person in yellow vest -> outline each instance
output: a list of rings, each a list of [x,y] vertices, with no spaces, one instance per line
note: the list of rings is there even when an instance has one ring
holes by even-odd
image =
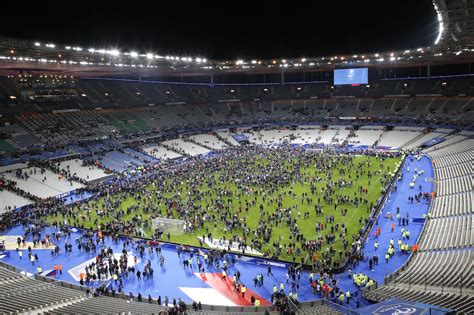
[[[118,277],[118,276],[115,272],[113,275],[113,279],[115,283],[117,283]]]
[[[261,303],[259,299],[256,299],[255,302],[255,306],[260,306],[260,302]]]
[[[38,266],[37,268],[37,272],[38,274],[42,274],[42,270],[41,266]]]
[[[341,305],[344,301],[344,293],[341,292],[341,293],[338,298],[338,299]]]
[[[374,283],[375,282],[371,279],[370,279],[367,284],[366,287],[372,286]]]
[[[32,264],[33,265],[34,265],[35,259],[34,255],[32,254],[31,253],[30,260]]]
[[[294,302],[295,301],[297,301],[297,293],[296,291],[293,295]]]
[[[275,284],[273,288],[273,293],[277,293],[277,285]]]
[[[388,252],[387,252],[385,256],[386,262],[387,263],[388,263],[390,256]]]
[[[379,245],[378,241],[375,241],[374,244],[374,249],[377,250],[378,250]]]
[[[284,285],[282,281],[280,284],[280,291],[283,292],[284,290]]]
[[[222,270],[222,279],[225,280],[226,280],[226,278],[227,274],[225,270]]]
[[[242,285],[241,289],[242,297],[243,298],[245,298],[245,294],[247,289],[246,289],[245,285]]]
[[[399,238],[397,244],[398,242],[398,246],[401,251],[402,247],[402,242]]]
[[[312,271],[309,275],[309,282],[310,284],[313,280],[314,273],[313,275]]]
[[[351,296],[350,292],[348,289],[346,292],[346,303],[349,304]]]

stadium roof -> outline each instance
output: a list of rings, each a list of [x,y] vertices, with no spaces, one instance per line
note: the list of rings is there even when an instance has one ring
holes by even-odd
[[[169,75],[201,75],[232,73],[257,73],[290,72],[297,71],[301,72],[331,70],[337,67],[358,67],[362,66],[371,67],[396,67],[450,63],[459,63],[474,60],[474,46],[471,42],[458,50],[452,50],[448,45],[444,48],[436,47],[432,48],[428,47],[402,51],[332,56],[288,59],[252,60],[208,60],[203,57],[177,56],[163,56],[149,52],[122,51],[118,49],[88,48],[69,46],[60,47],[50,43],[31,42],[6,39],[0,40],[0,71],[4,74],[17,71],[36,72],[40,71],[65,73],[77,76],[99,76],[141,75],[146,76]]]
[[[56,72],[79,76],[128,76],[201,75],[235,73],[259,73],[302,72],[332,70],[336,67],[396,67],[469,62],[474,61],[474,0],[432,0],[438,16],[438,35],[432,47],[422,47],[412,50],[381,52],[369,52],[357,54],[299,58],[254,60],[209,60],[204,56],[181,56],[161,55],[152,51],[133,51],[105,45],[101,47],[83,47],[62,45],[46,42],[34,42],[11,39],[0,39],[0,74],[11,74],[18,71],[35,72]]]
[[[440,24],[441,31],[438,36],[437,40],[442,49],[450,48],[452,50],[459,50],[468,47],[472,47],[474,40],[474,0],[432,0],[438,15],[438,20]]]

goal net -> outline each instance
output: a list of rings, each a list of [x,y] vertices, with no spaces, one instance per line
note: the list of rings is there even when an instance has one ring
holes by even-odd
[[[186,229],[186,223],[184,220],[174,219],[170,219],[161,217],[157,217],[159,218],[152,219],[152,227],[160,232],[164,233],[168,233],[176,235],[184,234]]]

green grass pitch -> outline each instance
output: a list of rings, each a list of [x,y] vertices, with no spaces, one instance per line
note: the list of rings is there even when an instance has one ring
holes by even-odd
[[[201,181],[202,185],[198,187],[201,197],[200,203],[205,209],[210,203],[210,199],[216,199],[216,189],[226,189],[231,192],[232,196],[223,198],[233,213],[238,213],[239,219],[244,220],[250,230],[257,228],[260,215],[260,204],[264,203],[264,212],[268,215],[274,213],[277,206],[276,201],[278,194],[282,195],[282,208],[292,208],[291,218],[296,219],[299,230],[307,241],[329,234],[331,224],[327,224],[327,228],[319,232],[315,229],[317,221],[326,224],[326,216],[334,216],[334,226],[344,224],[348,227],[346,237],[350,246],[353,237],[362,226],[359,222],[360,217],[366,218],[369,214],[368,209],[371,203],[375,204],[381,193],[382,184],[387,182],[389,174],[395,171],[396,165],[400,159],[396,158],[386,158],[382,160],[376,157],[369,157],[360,155],[353,157],[353,165],[361,165],[359,172],[360,176],[356,181],[356,168],[340,162],[331,166],[328,173],[316,168],[310,163],[299,168],[302,181],[296,181],[265,195],[265,202],[262,202],[261,195],[256,196],[256,204],[249,207],[248,213],[245,212],[245,200],[251,201],[255,199],[253,194],[238,196],[239,190],[234,181],[219,181],[220,171],[211,173],[217,183],[210,189],[206,181]],[[288,246],[293,238],[288,225],[284,221],[277,226],[273,223],[270,242],[264,243],[259,251],[273,255],[275,251],[272,244],[279,241],[283,248],[282,253],[277,255],[278,259],[310,263],[310,257],[306,251],[302,251],[299,255],[286,253]],[[76,226],[97,229],[97,224],[110,223],[110,215],[98,216],[96,209],[102,210],[104,203],[104,198],[72,208],[77,221],[67,216],[68,223]],[[353,182],[352,187],[336,188],[333,194],[334,200],[336,195],[352,197],[357,193],[360,186],[369,190],[361,196],[368,200],[368,204],[360,204],[356,207],[353,203],[347,204],[339,204],[336,211],[333,204],[328,204],[322,197],[325,191],[329,173],[333,182],[342,179],[348,180],[351,174]],[[241,230],[226,231],[223,224],[219,222],[205,222],[204,227],[193,232],[180,235],[171,235],[170,241],[199,247],[200,243],[197,237],[210,232],[215,239],[224,237],[228,240],[235,234],[242,236]],[[121,194],[111,197],[112,201],[122,200],[117,208],[126,209],[136,205],[136,210],[124,215],[120,220],[129,221],[134,217],[141,216],[142,221],[148,219],[151,214],[143,212],[144,198],[137,198],[139,194]],[[185,204],[193,174],[189,174],[188,182],[181,185],[170,186],[171,180],[166,181],[163,196],[167,198],[181,198],[181,202]],[[343,247],[339,229],[335,234],[335,241],[331,244],[324,243],[318,257],[331,246],[337,253],[334,257],[335,261],[344,260],[344,255],[341,259],[338,253]],[[150,203],[155,209],[155,214],[165,216],[167,207],[164,202],[152,197]],[[270,163],[265,159],[256,158],[246,170],[257,172]],[[57,214],[46,218],[47,223],[64,222],[63,214]],[[320,177],[320,181],[316,183],[316,194],[311,194],[310,179]],[[318,202],[320,197],[323,213],[322,217],[316,215],[315,206]],[[290,170],[294,168],[295,160],[286,160],[281,162]],[[306,200],[302,201],[301,195],[307,192],[309,197],[313,199],[313,203],[308,205]],[[156,186],[148,184],[147,191],[156,192]],[[153,232],[151,228],[145,228],[146,236],[151,236]],[[369,170],[373,175],[370,181],[366,175]],[[348,209],[345,217],[341,213],[341,209]],[[179,218],[175,210],[172,210],[174,218]],[[220,215],[214,210],[209,210],[213,215]],[[90,206],[91,210],[85,210],[84,205]],[[309,212],[309,217],[304,217],[304,212]],[[250,187],[255,191],[262,187]],[[239,212],[239,201],[243,209]],[[300,243],[296,241],[296,247],[300,247]],[[247,239],[254,238],[253,233]],[[163,240],[168,240],[165,233]]]

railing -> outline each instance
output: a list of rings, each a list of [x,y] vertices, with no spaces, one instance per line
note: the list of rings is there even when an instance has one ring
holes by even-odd
[[[287,299],[288,303],[289,309],[293,312],[297,314],[301,312],[300,308],[299,308],[297,304],[292,301],[293,300],[289,298]]]
[[[361,289],[361,293],[364,298],[367,298],[368,291],[369,292],[378,288],[378,285],[375,281],[374,285],[370,286],[366,286],[362,288]]]
[[[324,299],[322,301],[322,305],[326,305],[344,314],[353,315],[359,314],[358,312],[351,309],[347,307],[340,304],[335,303],[331,301]]]
[[[394,287],[403,288],[414,289],[418,291],[434,291],[444,293],[444,292],[453,293],[457,293],[462,294],[468,290],[472,289],[469,284],[469,280],[464,280],[462,276],[463,275],[459,275],[459,281],[453,282],[451,276],[446,278],[443,273],[442,281],[435,285],[429,285],[425,282],[426,283],[421,283],[418,281],[412,282],[408,279],[402,282],[396,282],[396,280],[389,284],[389,286]],[[444,265],[442,269],[444,270]]]

